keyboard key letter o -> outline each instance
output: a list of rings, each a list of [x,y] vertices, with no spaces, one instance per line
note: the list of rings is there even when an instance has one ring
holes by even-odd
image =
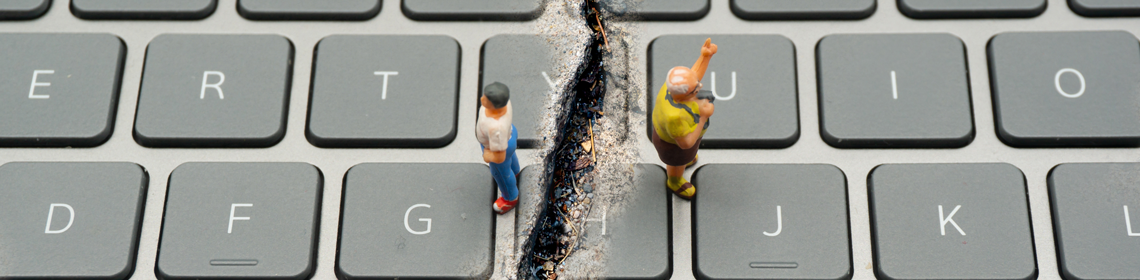
[[[1081,96],[1085,91],[1085,80],[1082,74],[1078,71],[1072,68],[1065,68],[1058,71],[1055,75],[1055,86],[1057,91],[1063,96],[1070,98],[1076,98]],[[1080,83],[1080,88],[1077,92],[1072,94],[1065,92],[1062,88],[1060,84],[1060,77],[1065,73],[1072,73],[1079,79]]]

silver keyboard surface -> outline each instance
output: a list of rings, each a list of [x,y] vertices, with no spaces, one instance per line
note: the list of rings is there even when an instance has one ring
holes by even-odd
[[[366,21],[256,21],[244,19],[235,7],[237,0],[219,0],[215,13],[201,20],[84,20],[73,15],[66,0],[56,0],[42,17],[33,20],[0,21],[0,33],[110,33],[122,39],[126,51],[113,130],[107,142],[91,148],[0,148],[0,164],[15,162],[132,162],[143,166],[150,177],[132,280],[153,280],[169,177],[174,169],[185,162],[303,162],[317,167],[323,175],[323,193],[320,201],[315,280],[334,280],[344,177],[350,167],[368,162],[482,163],[474,132],[482,47],[486,40],[500,34],[532,34],[534,21],[415,21],[402,14],[400,0],[384,0],[378,16]],[[729,0],[710,0],[708,14],[694,21],[647,21],[640,24],[638,68],[645,74],[649,43],[658,36],[698,34],[772,34],[784,36],[793,43],[800,137],[790,147],[774,149],[703,149],[699,164],[750,163],[830,164],[839,168],[846,177],[853,280],[874,280],[868,176],[877,165],[895,163],[1008,163],[1021,170],[1026,180],[1038,279],[1061,280],[1046,177],[1057,164],[1084,162],[1112,163],[1140,161],[1140,148],[1015,148],[1002,143],[997,133],[986,45],[998,33],[1032,31],[1124,31],[1140,37],[1140,17],[1083,17],[1073,12],[1066,0],[1048,0],[1046,10],[1037,17],[1005,19],[913,19],[901,13],[895,1],[879,0],[872,16],[861,20],[781,20],[759,21],[741,19],[731,11]],[[940,149],[840,149],[829,145],[821,135],[816,46],[825,35],[863,33],[945,33],[958,37],[964,44],[974,131],[973,140],[963,147]],[[132,137],[148,44],[158,35],[172,34],[275,34],[287,38],[294,47],[285,130],[281,141],[267,148],[151,148],[142,146]],[[455,39],[460,47],[456,139],[441,148],[320,148],[307,141],[306,134],[315,45],[325,36],[354,34],[391,35],[443,35]],[[690,202],[672,197],[672,279],[694,279]],[[496,237],[514,233],[516,221],[513,215],[496,216]],[[644,162],[661,165],[649,140],[641,137],[640,153]],[[518,149],[523,167],[535,163],[534,149]],[[1,90],[6,94],[24,94],[25,88]],[[7,118],[0,123],[21,122]]]

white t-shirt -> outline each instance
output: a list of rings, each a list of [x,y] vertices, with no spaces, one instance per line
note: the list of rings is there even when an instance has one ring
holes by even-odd
[[[492,151],[505,151],[508,147],[512,132],[512,107],[509,100],[505,107],[507,112],[498,119],[491,118],[486,116],[486,108],[480,106],[478,114],[476,129],[476,136],[478,140],[483,146],[488,148]],[[491,133],[492,128],[498,129],[495,133]]]

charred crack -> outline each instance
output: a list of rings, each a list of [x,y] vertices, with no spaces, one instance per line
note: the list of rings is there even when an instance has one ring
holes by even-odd
[[[555,147],[544,159],[545,164],[542,185],[545,192],[539,206],[540,212],[533,229],[523,245],[517,273],[518,279],[557,279],[559,268],[578,246],[578,240],[582,237],[585,218],[589,215],[593,189],[592,175],[597,160],[594,142],[594,129],[603,113],[604,98],[606,94],[607,74],[604,63],[604,55],[608,48],[609,40],[597,9],[597,0],[584,0],[578,9],[592,33],[587,42],[583,58],[578,66],[572,81],[563,90],[567,92],[561,102],[563,110],[556,118]]]

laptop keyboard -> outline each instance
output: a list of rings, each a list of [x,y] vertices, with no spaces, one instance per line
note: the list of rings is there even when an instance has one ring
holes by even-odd
[[[534,1],[413,0],[0,0],[0,197],[0,278],[185,279],[288,279],[499,278],[532,209],[522,207],[507,215],[493,215],[494,188],[473,134],[481,86],[497,81],[511,85],[522,165],[521,198],[536,191],[536,147],[542,139],[534,130],[548,91],[557,78],[532,19],[542,6]],[[609,242],[609,267],[590,276],[628,279],[1140,279],[1140,107],[1140,0],[895,1],[739,0],[644,0],[642,5],[604,3],[614,14],[641,14],[634,51],[648,97],[657,92],[668,67],[692,64],[705,37],[720,45],[703,83],[718,99],[697,167],[688,171],[700,192],[694,201],[681,200],[663,188],[664,171],[647,137],[638,138],[643,163],[625,209],[594,208],[587,216],[588,239]]]

